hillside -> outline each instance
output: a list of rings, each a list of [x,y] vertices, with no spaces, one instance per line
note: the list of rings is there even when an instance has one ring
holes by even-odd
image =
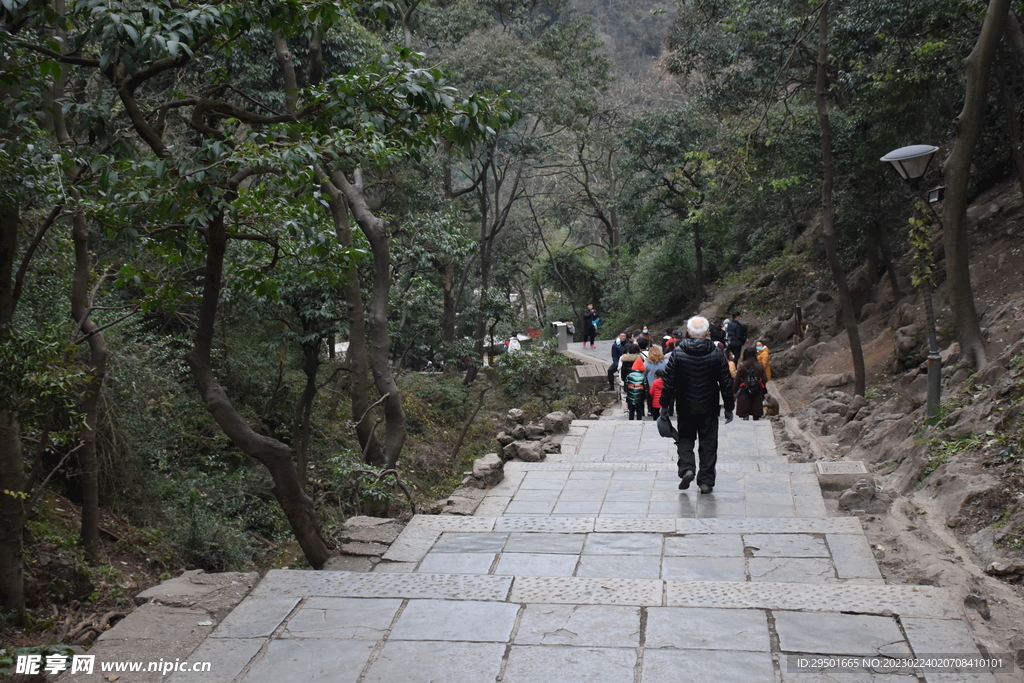
[[[786,270],[746,274],[760,285],[725,285],[704,307],[703,314],[720,318],[735,310],[749,311],[751,338],[763,338],[772,350],[772,363],[777,379],[772,390],[783,408],[775,430],[793,460],[863,460],[875,487],[829,501],[833,514],[859,515],[889,582],[944,586],[960,594],[978,640],[993,651],[1024,652],[1024,468],[1021,461],[1024,448],[1024,270],[1018,265],[1024,236],[1024,205],[1015,183],[1004,183],[980,195],[969,209],[973,289],[986,336],[989,365],[976,372],[961,359],[958,344],[953,341],[946,285],[941,283],[935,294],[943,369],[942,404],[936,424],[925,424],[925,314],[921,296],[909,284],[909,257],[900,259],[896,268],[901,298],[895,299],[887,277],[870,278],[863,267],[850,275],[862,304],[859,326],[869,377],[866,399],[853,396],[852,369],[846,333],[836,326],[838,299],[823,281],[811,292],[817,278],[812,270],[796,284],[786,278]],[[759,306],[781,301],[800,303],[809,334],[801,343],[791,336],[795,329],[794,308],[778,306],[753,317]],[[936,250],[941,258],[941,238],[936,234]]]

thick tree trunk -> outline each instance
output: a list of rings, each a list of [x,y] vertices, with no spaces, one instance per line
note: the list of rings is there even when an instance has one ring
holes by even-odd
[[[23,614],[24,610],[23,556],[24,500],[20,495],[24,490],[24,466],[19,425],[15,416],[7,408],[0,408],[0,607]],[[9,342],[12,332],[11,328],[14,310],[14,265],[16,257],[20,214],[18,204],[9,198],[0,196],[0,344]],[[1,402],[12,397],[0,397]]]
[[[313,568],[320,569],[329,557],[312,500],[304,493],[290,447],[278,441],[255,432],[233,406],[222,386],[215,379],[212,367],[211,354],[219,295],[222,286],[223,268],[227,239],[223,212],[214,217],[207,232],[208,246],[204,275],[204,284],[194,348],[187,356],[197,388],[208,410],[229,439],[247,455],[258,461],[268,469],[274,482],[272,491],[282,507],[306,559]]]
[[[985,112],[988,74],[1006,24],[1010,0],[990,0],[978,40],[965,62],[966,88],[963,109],[953,122],[957,137],[949,156],[943,166],[946,188],[946,194],[943,209],[943,223],[948,290],[954,317],[955,329],[965,356],[970,354],[978,370],[984,367],[987,361],[985,346],[975,305],[969,270],[969,247],[966,222],[970,168]]]
[[[700,227],[698,223],[694,223],[692,228],[694,241],[695,261],[695,288],[699,302],[702,302],[706,296],[706,291],[704,285],[704,265],[703,242]]]
[[[845,328],[847,332],[853,361],[855,381],[855,394],[864,396],[866,388],[866,374],[863,353],[849,286],[838,255],[834,227],[835,210],[833,201],[834,167],[832,148],[832,134],[826,99],[828,47],[828,18],[829,0],[825,0],[820,11],[819,24],[819,47],[815,96],[821,134],[823,169],[822,198],[822,232],[827,258],[838,287]]]
[[[892,292],[894,302],[898,302],[903,296],[899,287],[897,274],[894,265],[894,261],[891,248],[887,238],[883,231],[878,230],[878,239],[879,251],[882,257],[883,265],[886,269]]]
[[[24,469],[18,420],[7,410],[3,408],[0,412],[0,608],[23,614],[25,605],[24,592],[23,536],[25,516],[24,501],[20,495],[24,487]]]
[[[307,479],[308,465],[308,450],[312,410],[317,391],[317,375],[320,364],[319,355],[319,343],[302,345],[303,363],[302,368],[306,377],[306,381],[297,403],[293,419],[292,432],[294,458],[301,486],[305,487]]]
[[[349,369],[349,385],[352,414],[358,441],[366,463],[379,466],[384,464],[384,454],[375,434],[373,421],[368,419],[367,412],[372,404],[369,395],[370,384],[365,313],[358,268],[352,267],[345,288],[346,305],[349,322],[349,345],[345,360]],[[335,182],[321,184],[328,197],[337,240],[342,249],[351,249],[353,245],[347,200]]]
[[[1004,112],[1007,134],[1010,141],[1010,150],[1019,191],[1024,197],[1024,149],[1022,149],[1022,140],[1018,114],[1015,97],[1017,79],[1007,64],[1005,59],[1001,59],[998,68],[1001,100]]]
[[[101,554],[99,535],[99,460],[97,450],[97,428],[98,404],[105,376],[108,351],[104,336],[91,316],[89,297],[89,281],[92,271],[88,240],[88,230],[85,215],[77,210],[72,219],[72,234],[75,256],[75,267],[71,291],[71,315],[78,325],[79,332],[87,336],[90,353],[88,380],[79,406],[85,419],[85,426],[81,434],[82,446],[78,452],[82,490],[81,541],[89,559],[94,562],[99,561]],[[72,187],[71,192],[77,196],[77,191]]]
[[[386,468],[395,468],[406,438],[406,419],[399,390],[393,376],[390,361],[390,339],[388,327],[388,308],[391,280],[391,263],[386,223],[372,213],[364,197],[360,169],[355,169],[355,183],[349,183],[342,172],[334,175],[345,196],[360,228],[370,243],[373,261],[373,277],[368,315],[370,348],[369,361],[376,389],[382,395],[385,420],[384,459]]]
[[[444,342],[451,343],[455,341],[456,311],[455,278],[456,273],[454,263],[447,259],[440,268],[442,276],[443,308],[441,335]]]

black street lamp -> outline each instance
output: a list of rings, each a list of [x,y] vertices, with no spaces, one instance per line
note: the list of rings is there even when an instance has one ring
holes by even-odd
[[[936,326],[930,280],[922,283],[926,309],[929,341],[929,354],[927,358],[927,375],[928,379],[926,413],[928,419],[936,418],[941,396],[941,380],[942,362],[939,353]],[[880,160],[891,164],[900,176],[916,194],[920,191],[920,185],[932,158],[939,148],[931,145],[912,145],[897,149],[883,156]],[[944,194],[944,186],[922,193],[922,198],[942,225],[941,221],[934,207],[935,203],[942,201]]]

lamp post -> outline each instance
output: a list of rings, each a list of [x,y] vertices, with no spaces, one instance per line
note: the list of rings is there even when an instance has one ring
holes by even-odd
[[[939,353],[930,279],[921,283],[925,302],[929,341],[929,353],[927,359],[927,393],[926,418],[936,418],[941,395],[941,380],[942,362]],[[920,185],[932,158],[939,148],[931,145],[912,145],[897,149],[883,156],[880,160],[891,164],[900,176],[910,187],[916,193],[920,191]],[[942,200],[944,187],[940,187],[923,193],[922,198],[941,223],[933,204]]]

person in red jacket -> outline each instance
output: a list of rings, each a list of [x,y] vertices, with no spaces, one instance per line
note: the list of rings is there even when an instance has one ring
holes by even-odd
[[[664,370],[658,368],[655,372],[656,379],[650,386],[649,394],[653,408],[652,415],[656,418],[659,414],[662,407],[661,400],[661,396],[664,386]]]

